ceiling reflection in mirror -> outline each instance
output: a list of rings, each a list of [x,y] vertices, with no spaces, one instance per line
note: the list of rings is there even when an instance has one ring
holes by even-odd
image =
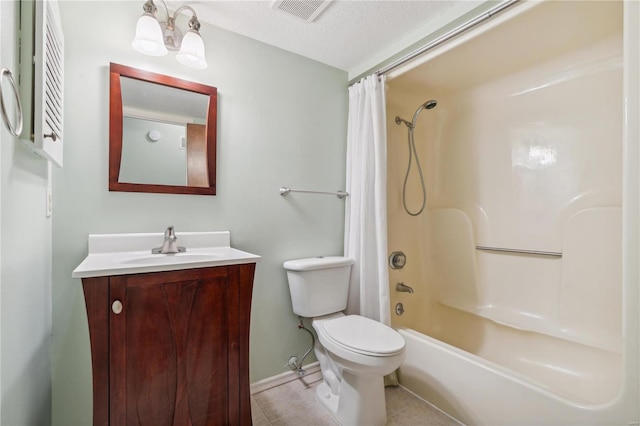
[[[144,192],[188,193],[215,195],[215,140],[217,107],[217,92],[216,88],[111,63],[110,166],[109,190]]]

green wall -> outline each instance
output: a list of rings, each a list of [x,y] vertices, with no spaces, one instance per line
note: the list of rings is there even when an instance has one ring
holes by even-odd
[[[70,278],[72,270],[86,257],[88,233],[162,232],[167,225],[174,225],[177,231],[230,230],[233,246],[262,256],[256,270],[251,323],[251,381],[255,381],[287,371],[286,363],[291,355],[303,353],[309,343],[307,335],[296,328],[297,318],[292,314],[283,260],[326,254],[342,254],[344,202],[335,197],[292,194],[283,199],[278,192],[280,185],[303,189],[335,190],[344,188],[347,108],[347,73],[235,34],[204,24],[201,30],[207,50],[208,70],[196,71],[182,67],[172,54],[158,59],[135,53],[130,44],[143,2],[91,1],[60,1],[65,39],[65,167],[54,171],[53,272],[53,425],[90,425],[92,409],[91,370],[88,329],[80,280]],[[218,87],[218,132],[217,197],[109,192],[107,186],[108,172],[108,62],[115,62]]]
[[[46,193],[48,185],[48,163],[34,154],[6,129],[4,124],[0,124],[0,163],[1,223],[1,264],[0,273],[1,291],[0,322],[1,326],[0,383],[1,407],[0,425],[49,425],[51,416],[51,366],[50,357],[51,335],[51,277],[52,221],[46,215]],[[18,79],[17,46],[17,30],[18,3],[13,1],[0,1],[0,34],[1,44],[0,65],[12,70],[17,84]],[[11,120],[15,123],[13,109],[15,104],[7,79],[3,76],[3,91]]]
[[[172,185],[185,185],[187,178],[187,148],[181,148],[181,139],[186,138],[186,125],[126,116],[123,119],[123,134],[122,159],[119,177],[120,182]],[[162,137],[156,141],[149,140],[148,135],[150,131],[158,131]]]

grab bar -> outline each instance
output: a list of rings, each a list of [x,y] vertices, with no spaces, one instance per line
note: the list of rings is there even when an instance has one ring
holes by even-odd
[[[504,248],[481,246],[475,246],[476,250],[487,251],[491,251],[509,253],[524,254],[540,256],[558,257],[562,257],[563,254],[560,252],[538,251],[534,250],[512,249],[508,248]]]
[[[291,189],[287,187],[281,187],[279,190],[281,196],[285,196],[292,192],[307,193],[314,194],[318,194],[335,195],[341,199],[349,195],[346,191],[327,192],[323,191],[303,190]]]

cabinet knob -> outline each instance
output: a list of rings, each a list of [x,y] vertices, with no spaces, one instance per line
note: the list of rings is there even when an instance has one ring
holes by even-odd
[[[123,308],[122,302],[119,300],[115,300],[112,304],[112,309],[113,313],[118,314],[119,314],[122,312]]]

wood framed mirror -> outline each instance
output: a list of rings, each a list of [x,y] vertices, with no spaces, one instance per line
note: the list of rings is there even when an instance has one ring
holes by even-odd
[[[216,195],[216,143],[217,121],[217,91],[215,87],[137,69],[111,62],[110,67],[109,174],[109,191],[116,191],[212,195]]]

